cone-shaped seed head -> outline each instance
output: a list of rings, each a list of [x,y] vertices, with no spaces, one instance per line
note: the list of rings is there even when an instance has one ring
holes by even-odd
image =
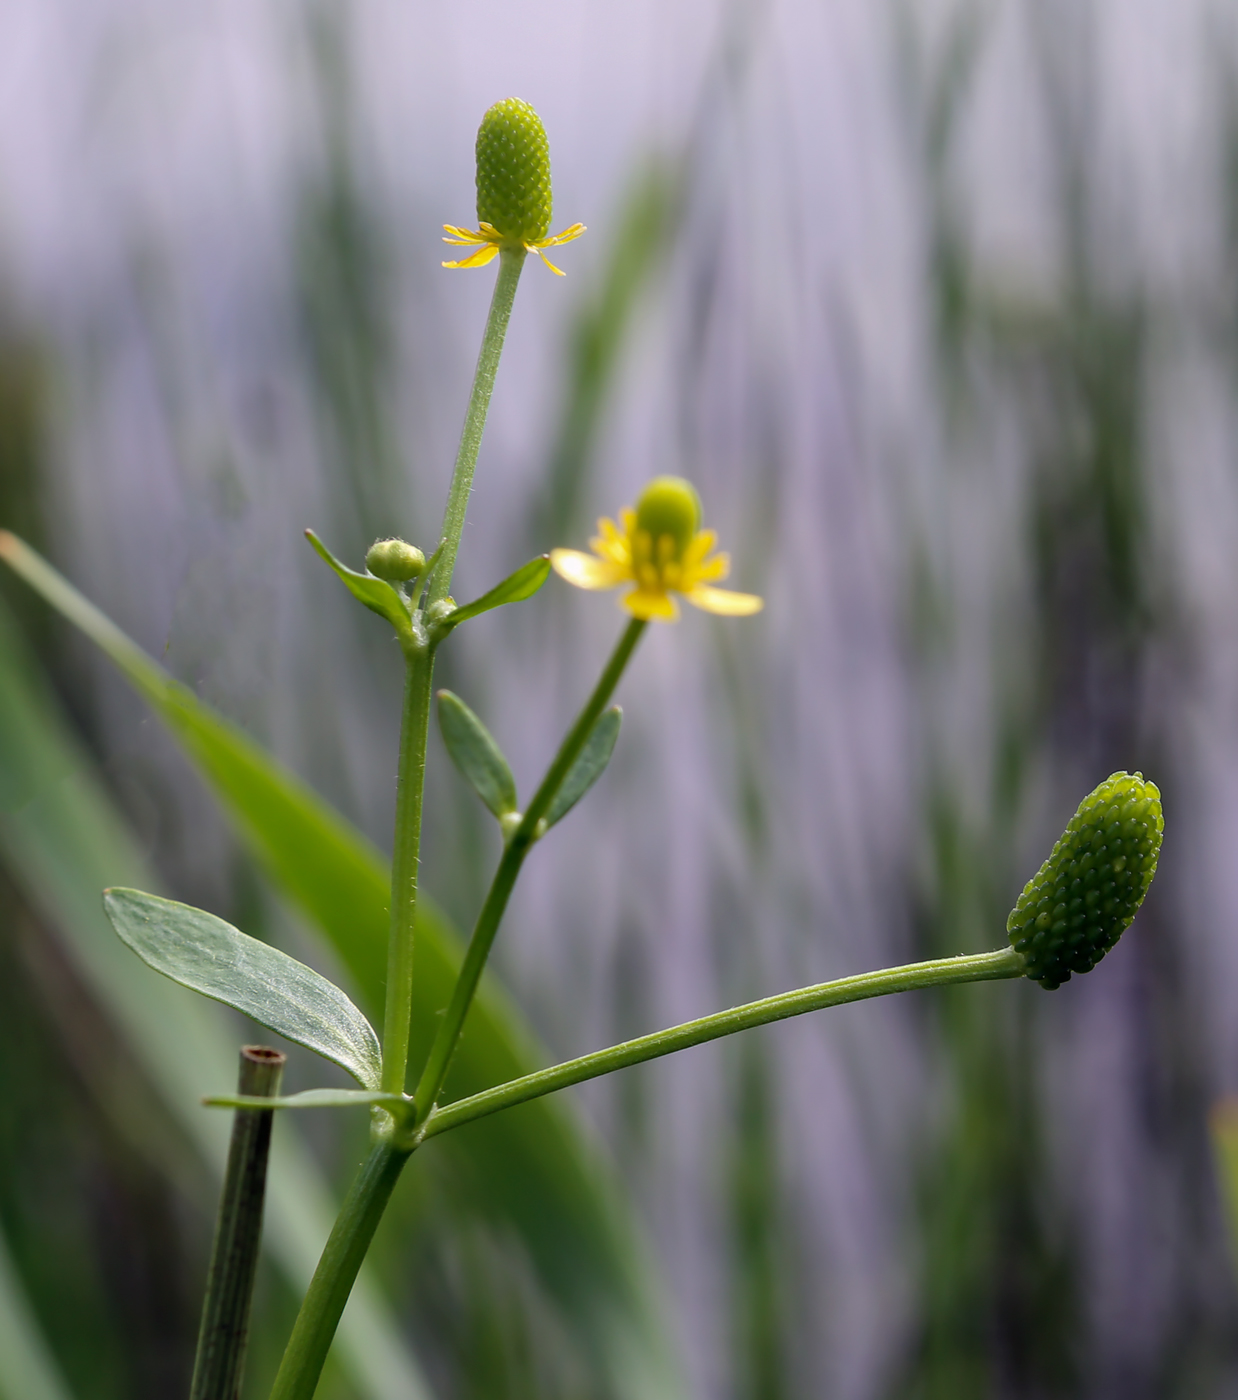
[[[694,486],[685,479],[672,476],[661,476],[650,481],[641,493],[636,505],[636,526],[638,531],[646,531],[653,543],[668,535],[674,543],[669,555],[677,560],[697,533],[701,514],[700,498]]]
[[[522,244],[547,238],[553,213],[548,142],[542,122],[531,106],[518,99],[510,98],[493,105],[484,115],[476,140],[477,213],[479,221],[490,224],[505,238]]]
[[[1137,773],[1116,772],[1085,798],[1049,857],[1023,891],[1007,922],[1010,943],[1026,960],[1026,975],[1052,990],[1070,978],[1072,972],[1087,973],[1118,940],[1136,914],[1155,873],[1164,828],[1159,789]]]

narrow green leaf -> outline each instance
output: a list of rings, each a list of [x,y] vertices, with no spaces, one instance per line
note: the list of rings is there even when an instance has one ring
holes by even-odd
[[[377,1091],[340,1090],[323,1088],[304,1091],[292,1095],[270,1098],[265,1098],[235,1094],[206,1096],[202,1100],[203,1106],[233,1109],[299,1109],[344,1108],[368,1105],[381,1105],[396,1114],[412,1111],[413,1102],[408,1096]]]
[[[0,1400],[71,1400],[71,1393],[44,1338],[3,1236],[0,1234]]]
[[[515,782],[507,761],[490,733],[471,709],[451,691],[442,690],[437,693],[440,727],[446,748],[455,765],[497,819],[517,809],[517,794]]]
[[[313,1051],[348,1071],[365,1089],[376,1090],[381,1078],[381,1052],[376,1034],[366,1018],[338,986],[276,948],[250,937],[207,911],[131,889],[115,888],[104,891],[104,908],[116,933],[148,966],[181,985],[234,1008],[282,1036]]]
[[[335,558],[312,530],[306,529],[306,537],[319,556],[331,567],[355,598],[371,610],[391,622],[401,637],[411,636],[411,621],[408,607],[398,590],[389,583],[368,573],[359,573],[348,568]]]
[[[622,720],[622,708],[616,705],[605,711],[598,719],[583,748],[565,777],[546,814],[545,821],[548,828],[560,821],[597,781],[609,763],[619,734]]]
[[[500,606],[524,600],[536,594],[549,576],[551,566],[548,555],[541,555],[523,566],[494,588],[472,602],[457,608],[436,624],[436,630],[443,635],[465,621]]]

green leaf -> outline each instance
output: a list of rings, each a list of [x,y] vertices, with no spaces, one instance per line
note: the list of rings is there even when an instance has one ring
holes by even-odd
[[[367,1019],[339,988],[310,968],[277,949],[251,937],[206,911],[131,889],[115,888],[104,891],[104,908],[118,937],[149,966],[182,986],[230,1006],[282,1036],[313,1051],[348,1071],[365,1089],[376,1090],[381,1080],[381,1052],[377,1036]]]
[[[517,809],[516,785],[507,761],[490,733],[471,709],[451,691],[442,690],[437,693],[440,727],[446,748],[455,765],[497,819]]]
[[[409,609],[401,594],[393,585],[368,573],[359,573],[348,568],[335,558],[312,530],[306,529],[306,537],[317,553],[335,572],[355,598],[371,610],[390,622],[402,638],[412,636],[412,629]]]
[[[414,1106],[412,1100],[407,1096],[379,1091],[340,1090],[323,1088],[304,1091],[293,1095],[269,1098],[239,1095],[210,1095],[203,1098],[203,1106],[236,1109],[314,1109],[380,1105],[396,1113],[411,1112]]]
[[[611,758],[619,733],[622,721],[622,708],[616,705],[605,711],[598,719],[580,753],[566,775],[545,816],[547,829],[561,820],[588,791],[603,773]]]
[[[0,1234],[0,1400],[71,1400],[71,1393],[45,1341],[3,1236]]]
[[[635,1400],[680,1393],[654,1275],[618,1183],[583,1137],[567,1102],[546,1099],[453,1132],[434,1144],[462,1207],[521,1240],[539,1282],[618,1392]],[[29,547],[0,530],[0,556],[48,601],[106,652],[160,716],[214,790],[253,855],[275,884],[325,935],[355,982],[361,1007],[381,1011],[385,984],[389,886],[388,863],[370,843],[236,726],[218,715],[168,675]],[[546,1063],[544,1054],[492,976],[485,976],[474,1002],[448,1078],[444,1103],[518,1076]],[[434,1021],[449,999],[463,955],[459,938],[423,893],[419,898],[412,1062],[417,1067],[428,1053]],[[96,892],[106,884],[148,884],[145,876],[110,868],[96,880],[91,895],[93,918],[106,929]],[[232,1081],[230,1055],[213,1077],[216,1083]],[[133,962],[113,937],[105,937],[119,956]],[[226,1120],[195,1111],[194,1119]]]
[[[444,635],[461,623],[499,606],[524,600],[536,594],[546,581],[551,569],[549,555],[541,555],[523,566],[498,585],[477,599],[452,611],[435,624],[435,631]]]
[[[199,1108],[202,1093],[235,1082],[237,1035],[229,1012],[147,972],[112,933],[98,894],[106,885],[154,884],[120,813],[110,802],[89,758],[68,731],[54,696],[42,684],[0,605],[0,859],[33,908],[59,934],[66,952],[96,1002],[121,1032],[176,1125],[220,1180],[231,1136],[227,1118]],[[307,1287],[336,1211],[333,1195],[312,1155],[290,1122],[272,1141],[270,1171],[279,1188],[267,1200],[264,1246],[297,1294]],[[369,1400],[427,1400],[431,1393],[367,1265],[340,1326],[335,1347],[357,1391]],[[10,542],[0,533],[0,556]]]

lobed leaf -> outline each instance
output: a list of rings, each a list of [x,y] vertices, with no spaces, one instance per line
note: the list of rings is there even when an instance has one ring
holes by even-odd
[[[274,947],[253,938],[206,911],[132,889],[114,888],[104,891],[104,908],[119,938],[150,967],[183,986],[232,1007],[289,1040],[311,1050],[347,1070],[365,1089],[376,1090],[381,1080],[381,1050],[373,1027],[345,993],[323,976]]]
[[[451,691],[442,690],[437,693],[440,728],[447,751],[454,764],[497,819],[517,809],[517,794],[515,782],[509,766],[496,741],[473,711]]]

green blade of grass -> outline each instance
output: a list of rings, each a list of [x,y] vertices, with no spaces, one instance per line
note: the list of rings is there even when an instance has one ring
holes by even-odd
[[[26,1297],[24,1287],[11,1259],[4,1237],[0,1233],[0,1400],[72,1400],[71,1394],[40,1331],[34,1311]]]

